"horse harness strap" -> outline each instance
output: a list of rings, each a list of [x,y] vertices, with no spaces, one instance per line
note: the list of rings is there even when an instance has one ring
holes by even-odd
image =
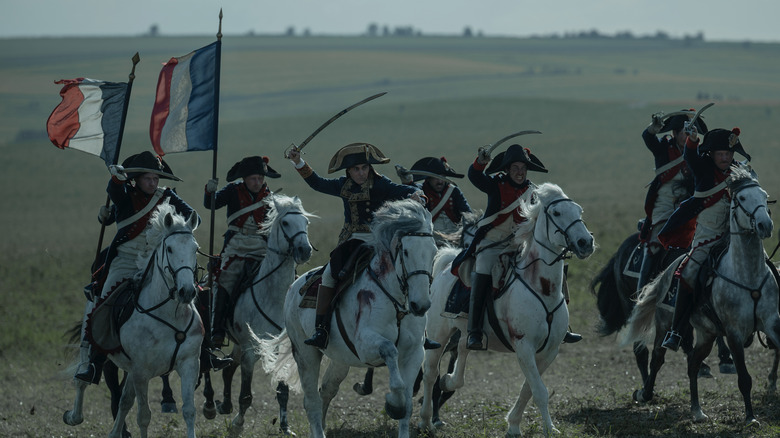
[[[731,284],[748,291],[753,301],[753,332],[757,331],[757,310],[758,302],[762,295],[761,290],[771,276],[772,275],[770,271],[768,271],[757,288],[751,288],[737,282],[721,274],[715,268],[714,274]]]

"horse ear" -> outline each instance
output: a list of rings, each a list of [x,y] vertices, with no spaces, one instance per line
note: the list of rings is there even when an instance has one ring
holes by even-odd
[[[190,214],[188,219],[187,222],[188,226],[194,231],[198,227],[199,223],[199,218],[197,213],[193,210]]]
[[[277,200],[275,196],[272,197],[272,198],[275,210],[279,211],[279,206]]]
[[[164,225],[166,228],[170,228],[173,224],[173,218],[171,214],[172,213],[167,213],[164,218]]]

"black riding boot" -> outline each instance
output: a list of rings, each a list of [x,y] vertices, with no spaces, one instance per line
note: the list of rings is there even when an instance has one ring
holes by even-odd
[[[649,250],[645,250],[644,256],[640,270],[638,279],[636,296],[638,296],[644,286],[650,282],[655,276],[659,263],[663,258],[665,251],[660,249],[656,254],[652,254]]]
[[[107,358],[104,354],[97,352],[94,347],[90,347],[89,360],[90,361],[86,370],[80,373],[78,373],[73,377],[84,382],[94,384],[98,384],[102,373],[102,368]]]
[[[227,316],[229,309],[229,294],[227,290],[220,286],[218,286],[215,292],[212,313],[213,311],[211,330],[211,346],[214,348],[219,348],[224,345],[225,335],[225,328]]]
[[[671,329],[667,334],[661,346],[676,352],[680,345],[682,338],[680,334],[683,327],[688,324],[690,315],[692,311],[694,302],[694,290],[688,286],[683,280],[678,280],[678,288]]]
[[[304,341],[304,343],[324,350],[328,344],[331,317],[330,306],[335,293],[335,288],[320,285],[318,290],[315,326],[315,331],[313,335]]]
[[[562,291],[565,301],[568,307],[570,300],[567,279],[568,269],[568,265],[564,265],[564,273],[562,287]],[[583,339],[582,335],[577,333],[571,332],[570,326],[563,339],[563,343],[575,343],[580,341]]]
[[[492,278],[490,274],[482,274],[474,272],[472,276],[468,324],[468,331],[467,348],[471,350],[484,350],[487,348],[482,344],[483,332],[483,325],[485,304],[487,295],[492,288]]]

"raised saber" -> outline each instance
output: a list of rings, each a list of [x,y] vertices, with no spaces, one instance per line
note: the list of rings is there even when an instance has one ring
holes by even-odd
[[[288,152],[293,147],[300,151],[318,134],[324,129],[336,120],[351,110],[368,102],[387,94],[387,92],[381,92],[366,98],[342,110],[324,123],[319,127],[299,145],[297,146],[293,144],[284,151],[284,157],[289,159]]]
[[[542,132],[535,130],[524,130],[506,136],[502,138],[496,142],[490,145],[485,147],[487,149],[487,153],[490,154],[494,150],[500,145],[510,139],[520,136],[528,134],[542,134]]]
[[[701,108],[693,117],[688,123],[688,126],[694,125],[697,120],[703,112],[714,105],[714,104],[715,103],[711,102]]]
[[[401,177],[405,175],[418,175],[440,179],[446,181],[451,184],[457,187],[457,183],[444,176],[436,174],[431,172],[419,170],[406,170],[403,166],[399,165],[395,165],[397,174]]]

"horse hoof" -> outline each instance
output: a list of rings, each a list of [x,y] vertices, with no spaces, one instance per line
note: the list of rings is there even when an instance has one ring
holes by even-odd
[[[755,418],[751,418],[746,420],[746,427],[760,427],[760,422]]]
[[[280,428],[280,432],[282,435],[291,436],[296,436],[296,434],[288,427],[284,428]]]
[[[220,414],[225,415],[231,414],[233,409],[232,402],[228,400],[223,402],[217,401],[216,404],[217,408],[217,412]]]
[[[355,383],[353,387],[353,390],[358,394],[362,396],[368,395],[372,393],[373,392],[373,388],[369,386],[369,387],[364,386],[362,383]]]
[[[215,418],[217,413],[217,411],[214,403],[212,402],[213,403],[204,402],[203,409],[203,414],[205,418],[211,420]]]
[[[700,411],[701,412],[694,413],[694,417],[693,419],[694,423],[699,423],[704,422],[708,420],[708,416],[702,412]]]
[[[735,365],[732,362],[731,364],[727,363],[723,363],[719,364],[719,370],[721,374],[735,374],[737,373]]]
[[[643,389],[639,389],[634,391],[632,397],[634,401],[640,403],[644,403],[649,402],[652,398],[652,394],[650,398],[645,398],[644,391]]]
[[[401,407],[394,406],[387,402],[385,404],[385,410],[390,418],[395,420],[399,420],[403,419],[406,415],[406,409]]]
[[[434,418],[433,423],[435,429],[439,429],[444,427],[446,426],[446,422],[445,422],[440,419],[435,419]]]
[[[178,411],[177,407],[175,403],[165,402],[161,404],[161,412],[164,413],[178,413]]]
[[[63,422],[68,425],[73,426],[79,425],[83,422],[83,418],[81,418],[76,421],[71,419],[72,415],[72,411],[69,410],[63,413]]]
[[[706,363],[702,363],[698,372],[698,378],[713,378],[713,376],[711,373],[711,369]]]

